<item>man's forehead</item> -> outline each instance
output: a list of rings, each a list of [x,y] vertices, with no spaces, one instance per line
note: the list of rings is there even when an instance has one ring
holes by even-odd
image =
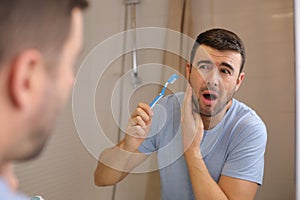
[[[237,67],[241,66],[242,58],[240,53],[235,51],[229,50],[220,51],[211,47],[204,45],[200,45],[197,49],[196,53],[195,54],[194,64],[202,60],[203,61],[211,62],[217,64],[217,63],[226,62],[236,66]]]

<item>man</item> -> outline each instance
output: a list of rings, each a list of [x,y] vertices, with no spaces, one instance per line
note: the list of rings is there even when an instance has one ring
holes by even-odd
[[[11,162],[26,160],[36,157],[42,150],[50,134],[57,116],[63,107],[67,100],[73,83],[73,67],[82,47],[82,9],[87,6],[87,2],[82,0],[0,0],[0,25],[1,29],[0,42],[0,108],[1,112],[0,119],[1,123],[0,132],[0,199],[23,199],[27,198],[15,192],[16,182],[11,166]]]
[[[152,152],[157,151],[160,170],[162,198],[163,200],[218,199],[254,199],[258,185],[262,184],[264,165],[264,155],[267,135],[265,125],[255,112],[244,104],[233,98],[234,95],[238,90],[245,76],[243,69],[245,61],[245,52],[243,43],[237,35],[230,31],[222,29],[212,29],[198,35],[192,50],[190,62],[186,66],[186,77],[188,84],[185,94],[181,93],[170,95],[160,101],[161,107],[153,110],[146,104],[140,103],[132,114],[128,124],[125,138],[115,147],[106,150],[101,154],[95,174],[95,184],[100,186],[111,185],[120,181],[137,165],[141,162]],[[165,124],[161,125],[163,113],[162,107],[167,116]]]

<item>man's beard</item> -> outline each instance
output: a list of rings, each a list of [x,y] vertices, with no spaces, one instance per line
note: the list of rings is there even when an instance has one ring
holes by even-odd
[[[235,93],[236,92],[232,92],[227,99],[223,100],[226,102],[220,106],[218,106],[216,111],[209,112],[205,112],[205,110],[203,109],[201,109],[200,100],[200,96],[198,99],[194,90],[193,89],[192,96],[192,101],[193,111],[200,114],[201,116],[206,117],[213,117],[220,113],[228,104],[232,99]],[[191,83],[189,79],[189,83],[191,86]]]
[[[231,97],[227,99],[225,103],[223,105],[219,106],[217,110],[213,112],[207,113],[209,112],[202,111],[204,110],[199,109],[199,114],[204,117],[213,117],[220,113],[228,104],[231,100],[232,100],[233,96],[232,94]],[[198,102],[199,104],[199,101]]]

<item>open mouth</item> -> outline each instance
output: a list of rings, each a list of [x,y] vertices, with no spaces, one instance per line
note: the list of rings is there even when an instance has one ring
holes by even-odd
[[[205,94],[203,95],[206,100],[216,100],[217,98],[217,96],[212,94]]]
[[[217,94],[211,91],[206,91],[208,92],[204,92],[203,95],[204,99],[209,101],[213,101],[217,99],[218,98]]]

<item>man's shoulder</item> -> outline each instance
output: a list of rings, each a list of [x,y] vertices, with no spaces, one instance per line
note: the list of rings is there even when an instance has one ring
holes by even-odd
[[[234,99],[233,106],[230,116],[228,116],[227,121],[230,124],[232,124],[228,126],[231,127],[233,138],[240,138],[238,139],[247,138],[261,138],[262,142],[266,140],[267,136],[267,128],[263,120],[262,119],[254,110],[244,103]]]
[[[256,111],[246,104],[245,103],[240,101],[236,99],[233,99],[233,110],[232,115],[233,115],[238,118],[243,119],[247,121],[257,121],[255,122],[260,123],[264,124],[263,120],[262,119],[257,113]]]
[[[17,193],[13,193],[9,188],[7,184],[5,183],[4,179],[0,178],[0,199],[3,200],[1,199],[17,200],[29,200],[29,198]]]
[[[233,129],[239,137],[249,138],[253,138],[258,137],[262,139],[262,141],[266,140],[267,134],[267,128],[264,122],[258,114],[251,108],[244,103],[241,102],[235,99],[234,102],[234,107],[232,111],[232,116],[230,117],[230,121],[231,121],[233,125]]]

